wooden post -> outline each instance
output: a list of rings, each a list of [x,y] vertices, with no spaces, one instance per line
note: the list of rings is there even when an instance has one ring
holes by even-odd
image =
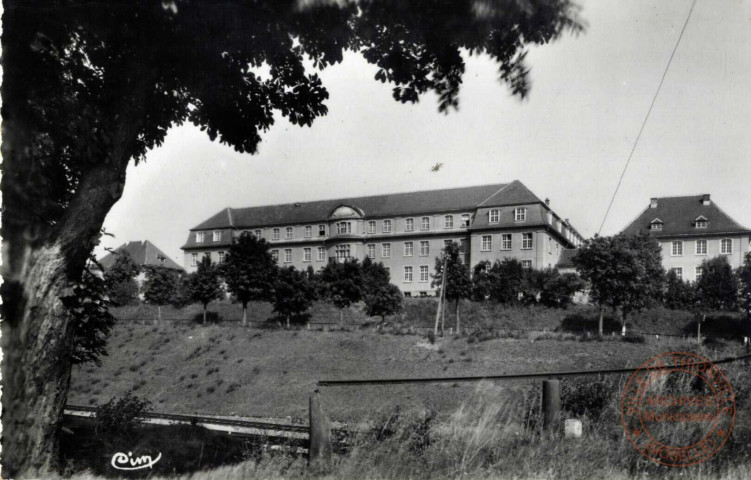
[[[311,394],[309,398],[309,455],[308,464],[310,469],[320,472],[325,472],[330,470],[332,463],[332,452],[330,423],[322,408],[319,391],[316,388]]]
[[[557,433],[559,429],[561,404],[560,397],[560,380],[543,380],[542,398],[543,427],[546,432]]]
[[[434,336],[437,337],[438,333],[439,320],[441,317],[441,313],[443,306],[443,301],[445,289],[447,257],[444,252],[444,259],[442,275],[441,292],[439,296],[439,300],[438,307],[436,314],[435,324],[434,329]]]

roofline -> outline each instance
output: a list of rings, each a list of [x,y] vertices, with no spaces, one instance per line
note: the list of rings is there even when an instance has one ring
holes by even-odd
[[[751,235],[751,230],[741,230],[743,231],[717,232],[689,233],[681,234],[679,233],[675,234],[649,235],[653,238],[658,239],[684,238],[701,237],[735,236]]]

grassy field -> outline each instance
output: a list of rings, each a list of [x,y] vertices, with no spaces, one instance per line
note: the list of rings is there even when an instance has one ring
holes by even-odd
[[[247,328],[234,324],[201,326],[195,323],[163,323],[159,326],[120,322],[114,330],[102,366],[85,365],[74,368],[69,403],[95,406],[129,391],[152,402],[156,411],[226,415],[306,418],[308,394],[320,379],[458,376],[571,370],[636,366],[651,356],[663,351],[696,347],[680,339],[650,339],[643,343],[625,343],[618,337],[607,337],[605,341],[579,341],[571,334],[527,334],[519,338],[471,337],[441,337],[432,345],[424,336],[378,334],[369,329],[348,331],[286,330]],[[335,420],[356,421],[377,411],[387,411],[397,405],[408,410],[431,406],[442,412],[449,412],[458,407],[474,388],[470,383],[446,384],[346,387],[327,387],[322,390],[327,411]],[[528,381],[500,383],[499,394],[502,398],[523,391]],[[728,347],[719,352],[710,352],[710,356],[724,355],[735,348]]]

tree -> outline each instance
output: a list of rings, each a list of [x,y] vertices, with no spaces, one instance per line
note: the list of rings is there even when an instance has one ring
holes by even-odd
[[[135,277],[141,273],[141,267],[133,260],[128,252],[124,250],[119,252],[114,252],[115,260],[111,267],[104,272],[104,278],[108,294],[110,298],[115,304],[122,305],[132,304],[138,300],[139,289]]]
[[[696,296],[695,287],[689,283],[678,278],[677,274],[672,270],[667,272],[665,282],[665,292],[663,300],[664,306],[669,309],[676,310],[692,310],[695,308]]]
[[[455,306],[455,313],[456,327],[457,335],[460,331],[459,301],[464,298],[470,298],[472,294],[472,284],[469,269],[463,262],[461,258],[462,253],[458,243],[452,242],[444,247],[441,257],[436,257],[435,262],[435,272],[433,276],[432,287],[437,288],[441,291],[445,288],[445,292],[442,292],[443,298],[449,301],[453,301]],[[446,271],[445,277],[443,274],[444,264]]]
[[[144,266],[145,278],[143,288],[144,298],[146,302],[157,306],[157,322],[161,323],[162,319],[161,310],[161,306],[171,304],[177,292],[178,282],[177,274],[174,270],[159,266]]]
[[[585,288],[585,282],[577,275],[573,273],[560,274],[556,269],[545,269],[540,276],[541,287],[540,288],[540,303],[546,306],[556,308],[567,308],[576,292],[581,291]]]
[[[219,270],[212,262],[209,256],[204,256],[197,266],[197,271],[189,275],[187,282],[191,298],[203,306],[203,324],[206,324],[207,312],[207,307],[210,302],[221,299],[224,293],[220,282]]]
[[[361,266],[356,258],[348,259],[342,262],[339,262],[332,258],[324,268],[321,273],[321,280],[325,287],[325,298],[332,304],[340,309],[340,315],[339,324],[343,326],[343,309],[361,300],[363,295],[363,278]]]
[[[491,282],[492,284],[490,271],[492,267],[491,262],[487,260],[483,260],[476,264],[472,272],[472,298],[476,301],[484,301],[490,298]]]
[[[390,283],[390,277],[389,273],[381,262],[375,263],[367,256],[362,264],[364,310],[368,316],[380,316],[383,322],[386,316],[396,314],[401,310],[403,297],[401,291],[394,285]]]
[[[318,70],[342,60],[345,49],[360,53],[377,68],[376,79],[394,84],[393,97],[400,102],[416,102],[423,93],[436,92],[443,113],[457,106],[464,65],[460,50],[487,55],[500,65],[499,77],[517,96],[526,96],[529,87],[525,54],[530,45],[548,43],[567,31],[581,30],[572,1],[485,2],[479,10],[475,2],[313,2],[306,10],[296,1],[225,1],[220,4],[198,0],[182,0],[85,3],[62,0],[7,0],[4,5],[2,109],[3,125],[2,165],[4,263],[3,305],[4,475],[14,477],[56,466],[56,433],[62,414],[69,380],[73,330],[65,316],[60,293],[79,281],[86,261],[95,246],[106,215],[122,194],[127,166],[161,144],[171,126],[190,121],[216,139],[242,152],[255,152],[262,132],[272,126],[277,111],[296,125],[308,125],[327,112],[324,102],[329,95],[317,75],[306,70],[305,58]],[[267,78],[255,74],[261,64],[270,67]]]
[[[745,336],[751,337],[751,252],[748,252],[744,258],[744,264],[739,268],[737,272],[742,289],[741,290],[741,301],[746,314]]]
[[[701,263],[702,273],[701,278],[697,281],[696,290],[697,301],[700,302],[704,309],[732,311],[738,309],[738,299],[739,285],[737,277],[725,256],[720,256],[705,260]]]
[[[622,332],[626,331],[626,320],[629,313],[643,308],[661,296],[664,279],[664,271],[662,267],[661,250],[659,244],[655,239],[645,235],[629,236],[617,235],[610,237],[596,237],[586,241],[573,258],[573,262],[582,278],[588,282],[592,300],[600,305],[599,334],[603,334],[603,323],[604,309],[607,305],[615,310],[620,308],[622,313]]]
[[[491,267],[489,272],[490,282],[489,281],[490,288],[489,295],[492,300],[499,303],[512,304],[519,302],[520,296],[525,280],[525,270],[520,261],[513,258],[505,258],[502,260],[496,260]]]
[[[310,282],[306,273],[298,271],[293,267],[280,268],[275,282],[273,300],[273,310],[286,318],[287,329],[290,327],[290,318],[293,316],[298,316],[307,311],[316,299],[317,295],[314,284]]]
[[[241,302],[243,309],[242,325],[247,325],[247,306],[250,301],[271,301],[277,266],[269,251],[268,243],[263,239],[259,239],[247,232],[243,232],[233,243],[229,249],[224,262],[220,267],[221,273],[227,285],[228,290]]]

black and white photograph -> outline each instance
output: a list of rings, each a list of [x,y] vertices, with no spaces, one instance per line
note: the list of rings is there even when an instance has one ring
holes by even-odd
[[[306,480],[751,479],[751,0],[3,0],[1,40],[2,188],[1,383],[0,479]]]

